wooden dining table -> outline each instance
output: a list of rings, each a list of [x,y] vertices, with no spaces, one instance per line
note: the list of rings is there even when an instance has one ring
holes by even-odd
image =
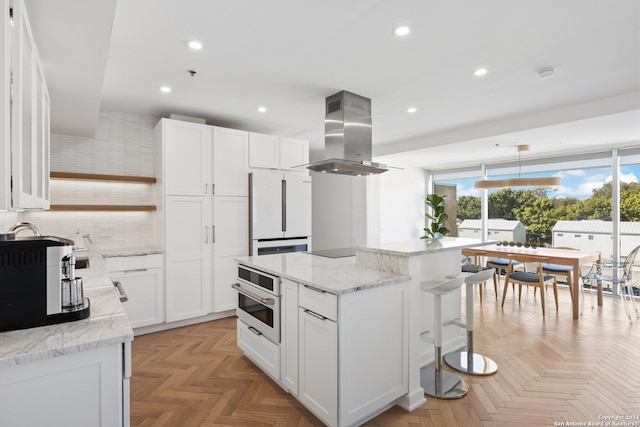
[[[494,245],[479,246],[463,249],[462,254],[466,256],[480,256],[494,258],[511,258],[516,259],[519,254],[529,257],[539,257],[541,262],[552,264],[566,265],[573,267],[572,283],[569,284],[572,297],[573,319],[579,319],[579,294],[580,266],[587,265],[600,261],[600,253],[596,252],[540,247],[534,249],[514,246],[502,246]],[[602,289],[601,284],[598,284],[598,305],[602,305]]]

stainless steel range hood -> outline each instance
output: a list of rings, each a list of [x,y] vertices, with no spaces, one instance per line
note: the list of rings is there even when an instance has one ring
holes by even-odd
[[[371,100],[367,98],[345,91],[342,91],[326,98],[325,133],[325,160],[312,163],[306,167],[315,172],[330,173],[357,176],[382,173],[388,170],[386,165],[372,162],[372,143]]]

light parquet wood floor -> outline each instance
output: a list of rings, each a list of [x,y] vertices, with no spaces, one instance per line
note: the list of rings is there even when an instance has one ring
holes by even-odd
[[[522,304],[518,306],[517,299],[509,290],[504,311],[488,286],[481,306],[476,297],[474,338],[476,351],[494,359],[500,368],[495,375],[484,377],[463,375],[470,385],[470,393],[462,399],[450,401],[432,399],[411,413],[395,406],[365,424],[378,427],[443,426],[552,426],[562,422],[599,422],[603,416],[640,416],[640,320],[631,326],[626,318],[619,298],[605,298],[603,307],[590,308],[590,295],[586,295],[584,313],[578,321],[571,318],[569,291],[564,289],[559,290],[560,310],[554,310],[552,292],[548,293],[546,318],[542,318],[539,297],[533,295],[533,289],[523,291]],[[136,337],[133,343],[133,375],[131,379],[131,426],[171,426],[321,426],[321,422],[253,365],[236,346],[235,317]],[[634,419],[630,425],[640,426],[640,419]]]

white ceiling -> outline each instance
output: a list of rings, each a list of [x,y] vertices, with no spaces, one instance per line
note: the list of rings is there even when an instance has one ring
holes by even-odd
[[[636,0],[539,0],[531,3],[508,0],[465,1],[305,0],[100,0],[26,0],[51,93],[53,133],[93,136],[98,109],[161,116],[171,113],[206,118],[208,123],[311,140],[312,158],[320,158],[323,145],[325,97],[344,89],[372,99],[374,154],[393,164],[432,168],[513,159],[515,144],[531,143],[534,156],[592,150],[603,146],[640,145],[640,3]],[[392,34],[392,27],[406,23],[413,31],[402,40]],[[546,66],[556,67],[556,76],[541,80],[535,71]],[[202,51],[190,51],[185,43],[195,38],[204,44]],[[489,68],[488,76],[476,79],[471,72],[480,65]],[[170,95],[159,92],[161,84],[173,87]],[[413,116],[405,112],[410,105],[419,109]],[[255,110],[262,104],[269,109],[264,115]],[[187,70],[197,71],[193,78]]]

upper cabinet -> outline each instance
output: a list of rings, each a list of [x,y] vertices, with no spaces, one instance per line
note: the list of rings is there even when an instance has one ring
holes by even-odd
[[[2,65],[0,68],[0,210],[4,210],[8,208],[10,204],[10,189],[11,181],[10,160],[11,151],[10,148],[10,105],[9,101],[10,97],[10,69],[9,65],[10,51],[10,25],[9,4],[10,0],[0,0],[2,6],[0,26],[0,54],[2,58]]]
[[[296,166],[304,165],[309,163],[309,145],[308,141],[289,138],[280,138],[279,161],[280,169],[309,173],[306,168],[293,168]]]
[[[211,126],[183,121],[167,119],[162,119],[161,124],[156,127],[157,140],[162,141],[163,163],[162,178],[165,195],[202,196],[213,193],[211,153],[212,139],[212,130]]]
[[[307,169],[294,167],[309,163],[309,150],[308,141],[273,136],[254,133],[249,133],[249,168],[262,168],[286,170],[307,173]]]
[[[49,97],[46,83],[31,30],[24,0],[15,0],[8,2],[3,0],[4,12],[3,35],[9,39],[3,41],[4,56],[3,71],[3,91],[7,90],[8,85],[9,96],[2,98],[4,137],[8,132],[11,136],[3,140],[3,155],[0,160],[10,175],[9,181],[4,183],[0,201],[0,209],[45,209],[49,207],[49,136],[50,132],[49,113]],[[4,173],[2,180],[7,179]]]
[[[239,130],[217,127],[213,127],[213,178],[215,186],[215,196],[248,196],[248,165],[249,149],[248,140],[249,136],[248,132]]]

